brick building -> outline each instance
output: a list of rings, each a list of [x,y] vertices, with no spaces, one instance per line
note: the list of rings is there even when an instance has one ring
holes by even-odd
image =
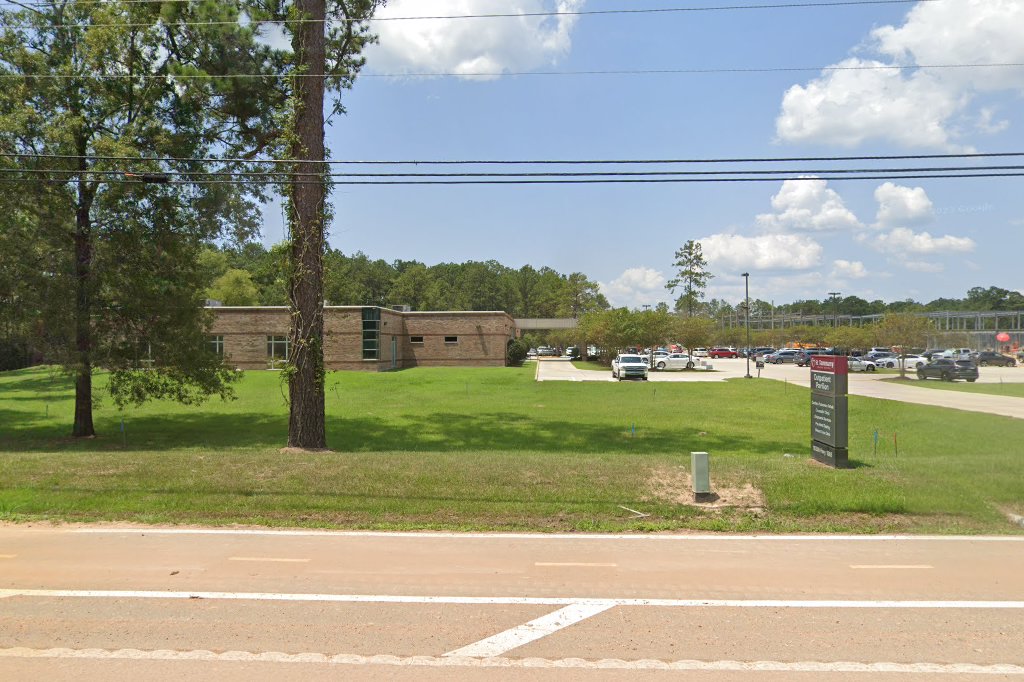
[[[515,321],[505,312],[407,312],[378,307],[329,306],[324,309],[324,361],[327,369],[380,371],[418,366],[505,366],[507,341],[515,337]],[[211,343],[226,359],[229,365],[242,369],[268,369],[282,366],[289,353],[290,316],[288,307],[234,307],[214,306],[208,308],[214,315]]]

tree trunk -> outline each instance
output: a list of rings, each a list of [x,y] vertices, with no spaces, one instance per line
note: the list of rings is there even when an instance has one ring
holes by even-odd
[[[290,409],[288,447],[326,449],[323,338],[323,265],[326,186],[320,179],[325,155],[324,138],[324,73],[326,68],[325,49],[325,0],[297,0],[296,5],[302,18],[308,20],[298,24],[292,39],[297,71],[301,74],[313,74],[317,76],[295,78],[296,111],[292,158],[302,161],[295,163],[291,186],[291,263],[290,302],[292,321],[290,336],[290,370],[289,387]]]
[[[90,211],[91,203],[84,179],[80,177],[76,218],[75,241],[75,279],[76,301],[75,306],[76,364],[75,411],[72,436],[77,437],[95,437],[92,410],[91,383],[92,361],[91,295],[92,259],[93,254]],[[86,163],[86,158],[80,158],[80,170]]]

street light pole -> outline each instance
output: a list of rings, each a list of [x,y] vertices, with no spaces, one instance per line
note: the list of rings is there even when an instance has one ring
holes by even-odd
[[[752,378],[750,371],[750,358],[751,346],[749,316],[749,273],[741,273],[745,280],[745,302],[744,306],[746,334],[746,342],[747,352],[745,353],[746,359],[746,373],[745,378]]]
[[[837,308],[837,298],[841,292],[829,292],[829,296],[832,298],[833,308],[833,325],[836,329],[838,325]]]

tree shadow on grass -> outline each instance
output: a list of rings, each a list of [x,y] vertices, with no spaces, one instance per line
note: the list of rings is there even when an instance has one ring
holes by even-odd
[[[517,413],[503,412],[464,414],[450,412],[390,418],[349,417],[327,419],[328,446],[337,452],[426,451],[501,451],[671,453],[684,454],[694,450],[722,453],[741,451],[769,454],[793,450],[797,442],[755,439],[743,434],[709,434],[692,427],[680,426],[671,428],[642,426],[634,432],[627,424],[591,424],[570,420],[533,419]],[[28,423],[8,433],[0,432],[0,452],[62,451],[95,452],[123,450],[152,451],[172,449],[281,448],[287,440],[287,415],[206,411],[189,414],[127,416],[123,435],[117,414],[96,420],[97,439],[70,439],[70,424]],[[21,413],[0,410],[0,421],[25,416]]]

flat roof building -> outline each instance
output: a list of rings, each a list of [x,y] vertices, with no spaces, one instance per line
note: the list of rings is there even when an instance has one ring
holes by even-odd
[[[327,370],[381,371],[419,366],[505,366],[507,342],[515,337],[515,322],[511,316],[502,311],[462,311],[410,312],[374,306],[325,306],[324,311],[324,363]],[[289,357],[290,310],[286,307],[247,307],[207,306],[213,317],[211,344],[229,365],[242,369],[279,369]]]

